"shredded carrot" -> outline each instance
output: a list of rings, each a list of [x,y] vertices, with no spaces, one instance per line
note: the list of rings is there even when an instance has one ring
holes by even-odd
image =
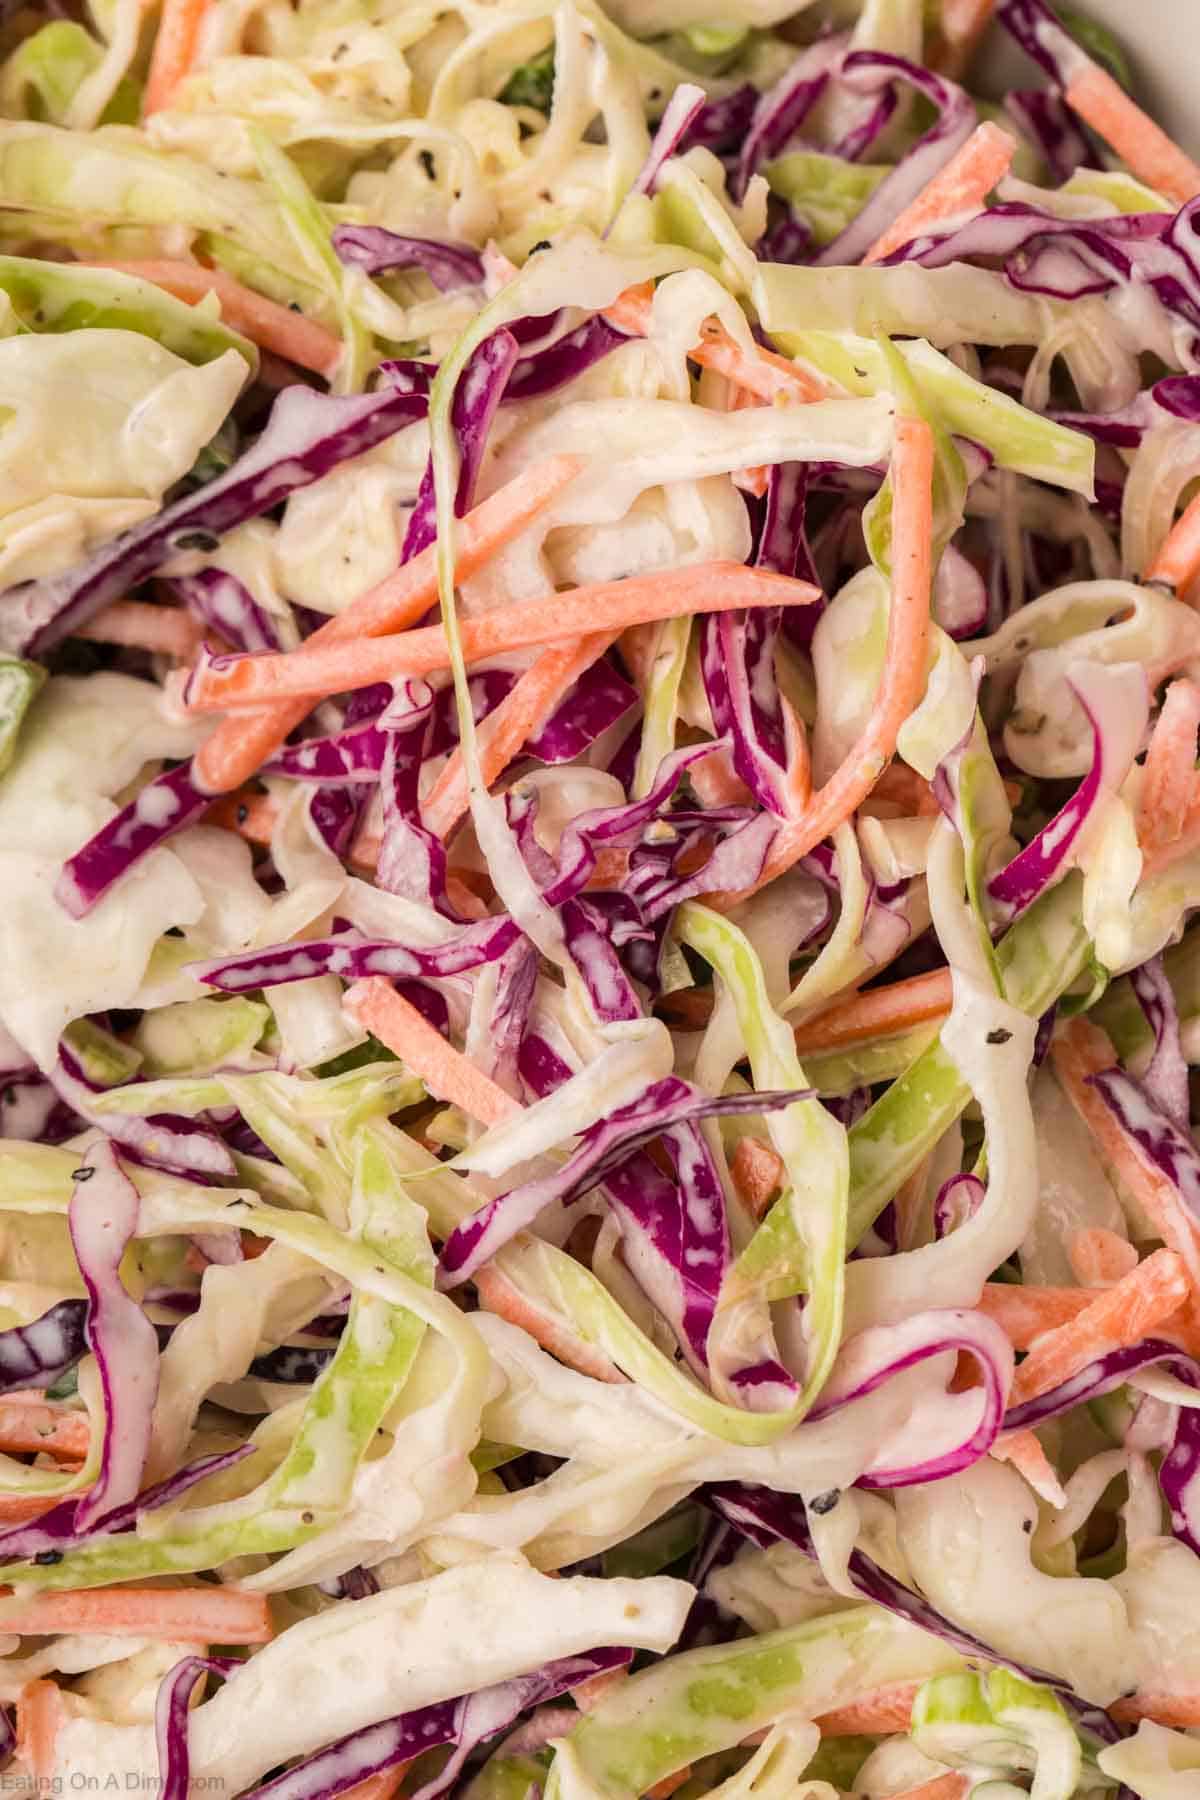
[[[966,67],[986,32],[994,13],[995,0],[941,0],[940,43],[936,65],[940,71],[953,77],[959,75]]]
[[[817,1716],[813,1722],[818,1726],[823,1737],[871,1735],[885,1735],[909,1731],[912,1707],[921,1684],[914,1682],[900,1682],[875,1690],[843,1706]]]
[[[624,1685],[628,1677],[628,1670],[623,1667],[604,1670],[576,1685],[571,1691],[571,1697],[579,1709],[585,1713],[593,1711],[613,1692]]]
[[[1173,845],[1183,836],[1189,811],[1197,790],[1197,738],[1200,731],[1200,684],[1183,678],[1169,684],[1147,749],[1138,807],[1137,825],[1139,842],[1145,850]]]
[[[688,779],[705,808],[728,805],[748,804],[753,798],[747,786],[734,770],[730,751],[723,749],[704,757],[689,767]]]
[[[756,889],[783,873],[845,821],[873,788],[894,753],[899,729],[921,697],[925,684],[931,596],[933,439],[930,427],[921,419],[899,418],[892,460],[893,500],[893,582],[883,674],[868,724],[848,756],[799,819],[784,824],[776,837]],[[744,894],[709,895],[709,903],[726,909],[748,896]]]
[[[179,87],[192,70],[198,53],[201,29],[214,0],[164,0],[154,44],[143,99],[142,113],[146,117],[173,104]]]
[[[343,1004],[354,1020],[399,1057],[439,1100],[458,1106],[469,1116],[488,1125],[498,1124],[521,1110],[520,1103],[500,1087],[450,1044],[385,978],[375,976],[356,981],[345,993]]]
[[[730,1163],[730,1173],[738,1193],[755,1219],[760,1219],[764,1216],[773,1195],[779,1191],[784,1175],[784,1166],[781,1159],[771,1146],[762,1139],[749,1136],[738,1139]]]
[[[1033,1430],[1019,1430],[1002,1434],[993,1444],[990,1454],[997,1460],[1009,1462],[1024,1478],[1033,1491],[1049,1504],[1060,1509],[1066,1505],[1067,1498],[1058,1476]]]
[[[583,465],[577,458],[560,455],[531,466],[459,521],[456,536],[456,579],[464,581],[521,532],[580,471]],[[422,617],[438,596],[436,545],[430,546],[330,619],[307,639],[306,648],[402,631]],[[287,701],[269,705],[248,716],[225,721],[198,752],[192,769],[198,785],[217,794],[227,792],[248,780],[312,709],[308,701]]]
[[[949,1772],[944,1775],[933,1778],[897,1796],[895,1800],[964,1800],[971,1788],[971,1782],[967,1776],[956,1772]]]
[[[949,969],[933,971],[853,995],[830,1006],[795,1028],[797,1053],[826,1050],[878,1038],[892,1036],[949,1014],[952,1001],[952,978]]]
[[[1103,1289],[987,1283],[977,1304],[978,1308],[1003,1328],[1016,1350],[1028,1351],[1046,1333],[1076,1320]],[[1164,1321],[1159,1334],[1177,1342],[1191,1354],[1200,1354],[1200,1335],[1189,1304],[1185,1304]]]
[[[646,1790],[645,1800],[666,1800],[689,1780],[692,1772],[690,1763],[662,1779]]]
[[[472,1278],[481,1303],[490,1312],[523,1330],[556,1359],[579,1372],[598,1380],[614,1384],[624,1382],[626,1378],[604,1354],[580,1338],[562,1317],[532,1302],[494,1262],[480,1266]]]
[[[124,646],[172,656],[179,662],[190,662],[206,634],[204,626],[182,608],[128,600],[113,603],[72,632],[73,636],[90,641]]]
[[[225,1644],[261,1644],[273,1636],[267,1598],[228,1587],[196,1585],[181,1588],[119,1587],[44,1592],[23,1600],[11,1599],[11,1589],[0,1587],[0,1631],[33,1636],[73,1633]]]
[[[865,254],[863,263],[875,263],[942,223],[984,209],[989,193],[1009,170],[1018,142],[1010,133],[990,122],[980,124],[963,146],[889,226]]]
[[[518,605],[501,606],[460,622],[460,634],[465,660],[475,662],[517,650],[578,638],[583,621],[599,633],[614,634],[627,623],[760,606],[811,604],[820,597],[816,587],[761,568],[715,562],[589,585]],[[189,685],[186,705],[195,712],[261,705],[266,700],[314,699],[405,676],[424,675],[450,666],[446,628],[441,624],[363,641],[316,644],[313,638],[296,651],[245,656],[198,670]]]
[[[1068,1256],[1074,1273],[1083,1287],[1104,1287],[1114,1285],[1133,1271],[1139,1261],[1137,1251],[1128,1241],[1112,1231],[1099,1227],[1080,1229],[1074,1233],[1068,1246]]]
[[[411,1763],[406,1762],[391,1769],[369,1777],[344,1794],[343,1800],[393,1800],[401,1793],[404,1777]]]
[[[1200,776],[1197,776],[1192,795],[1176,836],[1169,842],[1154,841],[1143,847],[1143,878],[1157,875],[1200,850]]]
[[[1200,1263],[1200,1235],[1174,1184],[1150,1160],[1134,1139],[1124,1130],[1094,1088],[1088,1085],[1088,1077],[1114,1067],[1117,1055],[1103,1030],[1082,1016],[1073,1020],[1055,1036],[1050,1053],[1056,1076],[1118,1178],[1140,1201],[1164,1242],[1179,1255],[1194,1281],[1184,1309],[1189,1327],[1200,1337],[1200,1286],[1195,1273]]]
[[[1136,177],[1180,207],[1200,193],[1200,169],[1124,91],[1111,75],[1091,62],[1067,84],[1066,99],[1069,105],[1114,149]]]
[[[1163,1726],[1183,1730],[1200,1728],[1200,1693],[1193,1689],[1175,1693],[1142,1691],[1118,1700],[1107,1709],[1111,1717],[1121,1723],[1136,1724],[1145,1718]]]
[[[20,1692],[17,1702],[17,1755],[29,1775],[42,1783],[58,1776],[57,1738],[69,1715],[63,1693],[53,1680],[39,1679],[28,1683]]]
[[[1200,494],[1196,494],[1173,526],[1157,555],[1144,576],[1144,581],[1162,583],[1169,586],[1178,594],[1189,588],[1200,572]]]
[[[254,343],[293,364],[331,378],[343,353],[340,339],[325,326],[243,285],[224,271],[187,262],[164,259],[149,259],[141,261],[102,261],[87,265],[138,277],[193,305],[210,293],[216,294],[223,321]]]
[[[519,752],[524,744],[542,729],[574,682],[606,651],[612,639],[606,635],[592,635],[545,650],[478,728],[478,747],[484,782],[490,787]],[[466,775],[460,747],[455,748],[421,808],[422,820],[427,829],[446,841],[467,811],[468,799]]]
[[[903,762],[892,762],[880,777],[862,811],[866,809],[868,804],[879,801],[896,810],[890,816],[907,817],[937,817],[941,810],[928,781]]]
[[[1009,1403],[1018,1406],[1055,1388],[1100,1357],[1126,1345],[1136,1344],[1180,1308],[1189,1293],[1186,1265],[1172,1250],[1157,1250],[1114,1286],[1099,1292],[1075,1320],[1056,1327],[1040,1338],[1016,1371]]]
[[[0,1398],[0,1451],[8,1454],[47,1453],[59,1460],[77,1461],[86,1458],[90,1437],[88,1414],[47,1400],[39,1393],[14,1392]]]
[[[248,789],[226,795],[217,800],[206,816],[208,823],[236,832],[248,842],[262,846],[270,844],[278,818],[278,809],[275,802],[269,795],[254,792]]]
[[[753,355],[748,354],[715,318],[707,320],[702,330],[701,341],[688,352],[689,359],[721,375],[747,393],[771,404],[781,399],[804,403],[827,398],[827,388],[812,374],[776,353],[757,345]],[[653,290],[649,283],[628,290],[603,311],[605,316],[620,329],[639,336],[647,336],[652,328]]]
[[[40,1494],[27,1495],[17,1494],[0,1495],[0,1525],[9,1526],[25,1523],[42,1515],[58,1503],[59,1496]],[[68,1472],[65,1464],[62,1472]]]

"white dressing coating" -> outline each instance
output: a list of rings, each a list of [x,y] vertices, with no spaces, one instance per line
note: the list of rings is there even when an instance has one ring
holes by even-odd
[[[277,1764],[388,1717],[504,1680],[553,1659],[617,1641],[665,1653],[680,1631],[695,1591],[686,1583],[665,1577],[644,1580],[575,1578],[552,1582],[516,1556],[500,1555],[359,1601],[344,1603],[294,1625],[237,1672],[214,1697],[192,1713],[189,1729],[193,1781],[222,1777],[234,1791],[252,1783]],[[61,1773],[152,1779],[156,1769],[152,1730],[76,1720],[60,1733]]]

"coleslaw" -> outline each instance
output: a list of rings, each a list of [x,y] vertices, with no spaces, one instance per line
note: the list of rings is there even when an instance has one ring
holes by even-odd
[[[0,1778],[16,1792],[135,1791],[264,1800],[851,1800],[1186,1800],[1200,1793],[1200,1167],[1190,1085],[1200,1046],[1200,167],[1140,109],[1122,46],[1088,19],[1042,0],[754,0],[715,20],[698,1],[92,0],[87,14],[25,8],[0,23],[0,1558]],[[979,91],[993,25],[1025,52],[1028,81],[996,102]]]

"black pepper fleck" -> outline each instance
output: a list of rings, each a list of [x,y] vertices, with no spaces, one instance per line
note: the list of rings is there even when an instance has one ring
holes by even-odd
[[[189,550],[204,552],[212,552],[219,548],[220,540],[218,536],[207,530],[197,529],[180,533],[172,540],[172,548],[178,551]]]
[[[813,1497],[807,1504],[808,1510],[820,1516],[824,1516],[836,1508],[840,1500],[840,1490],[835,1488]]]
[[[94,1167],[85,1165],[72,1171],[72,1180],[76,1182],[84,1182],[91,1179],[95,1172]]]
[[[32,1559],[35,1564],[41,1566],[53,1566],[63,1562],[64,1553],[57,1550],[50,1549],[36,1553]]]
[[[428,179],[432,181],[436,179],[436,165],[432,152],[427,149],[423,149],[418,154],[418,160]]]
[[[1012,1032],[1005,1028],[998,1028],[987,1033],[986,1042],[990,1045],[1002,1045],[1008,1043],[1012,1037]]]

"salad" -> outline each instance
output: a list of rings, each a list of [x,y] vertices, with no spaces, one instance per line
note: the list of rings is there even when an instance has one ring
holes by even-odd
[[[89,0],[89,9],[6,9],[0,31],[0,1209],[0,1780],[7,1790],[286,1800],[840,1800],[1194,1800],[1200,1793],[1200,1154],[1191,1123],[1200,1010],[1200,168],[1139,107],[1122,47],[1082,15],[1024,0],[746,0],[714,19],[708,0]],[[978,93],[989,25],[1024,53],[1024,84],[995,101]]]

